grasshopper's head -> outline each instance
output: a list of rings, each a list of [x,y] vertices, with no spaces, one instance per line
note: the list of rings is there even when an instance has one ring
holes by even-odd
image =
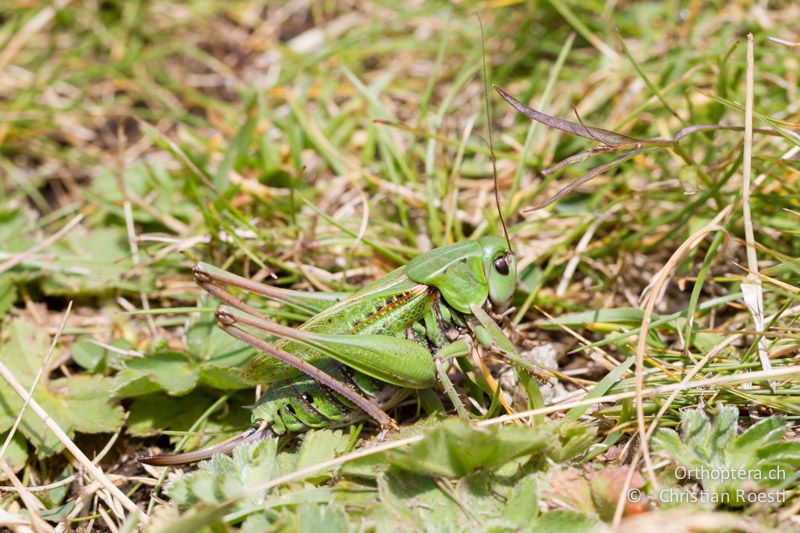
[[[516,257],[513,251],[509,249],[507,241],[502,238],[489,236],[478,239],[483,251],[483,267],[488,286],[489,298],[495,307],[502,308],[506,306],[511,298],[515,289],[517,268]]]
[[[471,305],[483,306],[487,299],[498,309],[504,308],[511,298],[514,291],[516,279],[516,258],[504,239],[497,237],[484,237],[474,241],[464,241],[435,249],[414,258],[405,266],[405,273],[411,280],[437,288],[448,305],[462,313],[471,313]]]

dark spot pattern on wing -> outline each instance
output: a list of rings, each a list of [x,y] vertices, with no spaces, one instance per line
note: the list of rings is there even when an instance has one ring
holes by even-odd
[[[388,295],[383,302],[378,304],[372,312],[367,315],[364,319],[353,324],[350,334],[357,334],[369,325],[373,323],[412,299],[427,292],[429,288],[423,285],[418,285],[404,292]]]

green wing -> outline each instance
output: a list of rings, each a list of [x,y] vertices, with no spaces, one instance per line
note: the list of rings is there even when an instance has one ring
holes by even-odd
[[[405,329],[421,318],[431,301],[432,295],[426,286],[412,281],[403,273],[405,269],[401,267],[315,316],[296,328],[300,331],[341,335],[357,335],[361,334],[405,336]],[[245,381],[252,384],[267,384],[299,375],[299,371],[261,352],[247,363],[242,374]],[[293,340],[279,339],[275,345],[303,360],[314,363],[327,357],[323,352]]]

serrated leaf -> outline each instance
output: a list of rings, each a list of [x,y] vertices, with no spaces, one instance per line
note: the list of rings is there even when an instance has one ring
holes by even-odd
[[[707,447],[709,441],[709,437],[711,433],[711,422],[703,409],[693,409],[682,412],[681,422],[682,440],[694,455],[706,461],[709,461],[714,452]]]
[[[663,428],[655,431],[651,439],[657,452],[662,453],[671,457],[679,464],[685,466],[694,465],[695,459],[676,431],[671,429]]]
[[[656,451],[670,457],[679,466],[685,468],[688,476],[699,480],[704,490],[718,495],[717,500],[736,506],[747,505],[747,498],[742,498],[741,491],[750,492],[781,485],[791,473],[791,469],[800,463],[800,445],[794,441],[782,441],[787,428],[783,417],[775,416],[760,421],[737,437],[736,432],[738,409],[732,406],[720,406],[719,412],[711,421],[701,408],[683,413],[681,426],[682,436],[680,440],[673,430],[659,430],[652,436]]]
[[[214,364],[206,364],[201,367],[199,374],[199,382],[210,387],[220,390],[236,390],[249,387],[241,378],[241,373],[239,369],[228,367],[218,366]]]
[[[118,398],[134,397],[162,391],[174,396],[184,395],[192,391],[200,383],[221,390],[237,390],[249,387],[240,377],[240,367],[255,354],[255,350],[245,345],[218,328],[209,315],[204,315],[191,325],[187,334],[187,353],[171,351],[157,351],[138,358],[129,358],[118,364],[124,364],[124,368],[115,376],[116,385],[115,394]]]
[[[125,369],[118,373],[114,378],[113,396],[117,398],[128,398],[148,395],[160,391],[161,387],[147,375],[133,370]]]
[[[76,375],[52,380],[42,379],[32,396],[48,414],[71,438],[76,432],[93,433],[115,432],[123,423],[123,409],[109,400],[113,380],[99,376]],[[48,351],[48,345],[44,331],[23,319],[19,318],[11,322],[7,339],[0,349],[0,359],[25,389],[29,389]],[[28,409],[18,430],[35,446],[37,455],[45,457],[61,451],[63,446],[36,414]],[[12,424],[24,401],[3,380],[0,384],[0,431],[7,430]]]
[[[235,448],[231,456],[218,454],[208,461],[199,464],[198,470],[180,478],[171,483],[167,490],[171,498],[181,506],[190,506],[201,502],[212,504],[221,503],[243,494],[246,489],[270,480],[280,472],[276,466],[277,440],[265,439],[258,442],[244,444]],[[237,500],[236,509],[260,504],[263,494],[257,493]]]

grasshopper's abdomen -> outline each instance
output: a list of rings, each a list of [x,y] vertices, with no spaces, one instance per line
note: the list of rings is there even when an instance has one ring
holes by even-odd
[[[276,435],[313,429],[347,425],[365,417],[364,413],[342,396],[320,385],[308,376],[272,383],[253,410],[253,421],[265,421]],[[324,370],[335,378],[348,385],[357,392],[370,398],[383,408],[392,408],[407,394],[407,390],[384,383],[352,370],[338,363],[331,362],[326,364]]]

